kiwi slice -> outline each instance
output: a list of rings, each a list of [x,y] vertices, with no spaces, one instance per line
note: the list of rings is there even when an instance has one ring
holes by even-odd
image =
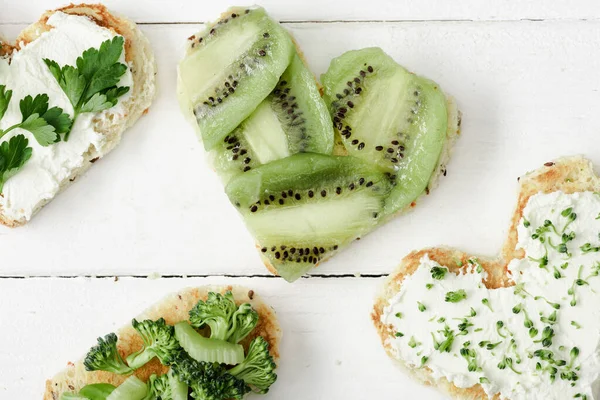
[[[381,218],[385,199],[389,194],[391,185],[388,178],[374,166],[350,156],[342,157],[308,153],[300,153],[258,167],[233,178],[225,189],[230,201],[239,209],[249,229],[254,235],[262,255],[275,269],[279,275],[289,281],[294,281],[324,259],[329,257],[345,245],[372,230]]]
[[[446,97],[436,83],[411,73],[398,64],[378,47],[347,52],[333,60],[328,70],[321,78],[325,92],[325,98],[332,114],[336,133],[340,135],[349,154],[375,164],[390,177],[394,186],[386,202],[385,213],[389,215],[405,208],[426,190],[429,181],[437,166],[447,135],[448,116]]]
[[[251,170],[255,167],[296,153],[307,152],[332,154],[334,136],[331,119],[326,105],[321,97],[314,77],[304,64],[300,57],[296,55],[271,93],[241,125],[223,139],[213,150],[214,167],[226,183],[234,175]]]
[[[289,65],[295,49],[289,34],[260,7],[246,8],[231,8],[216,22],[207,26],[203,32],[190,38],[190,45],[186,56],[179,65],[179,98],[185,113],[193,112],[205,147],[209,151],[252,113],[261,102],[275,87],[281,75]]]

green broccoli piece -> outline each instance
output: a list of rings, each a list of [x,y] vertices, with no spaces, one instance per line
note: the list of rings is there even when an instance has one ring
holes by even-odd
[[[207,324],[211,330],[210,338],[228,341],[232,343],[237,343],[247,336],[254,328],[258,321],[258,313],[247,303],[237,306],[234,300],[232,293],[229,291],[222,295],[218,293],[209,292],[207,301],[199,301],[196,305],[189,313],[191,325],[197,329]]]
[[[144,400],[154,400],[158,399],[163,400],[173,400],[188,399],[188,386],[184,383],[179,381],[174,375],[173,370],[170,370],[169,373],[159,376],[155,374],[151,375],[148,381],[148,393]]]
[[[218,363],[200,362],[193,359],[186,354],[182,354],[171,366],[174,375],[182,382],[188,385],[191,390],[192,399],[201,400],[219,400],[242,399],[245,394],[250,392],[250,388],[243,380],[239,379],[228,373],[226,369]]]
[[[277,377],[274,371],[276,367],[272,357],[269,352],[269,343],[262,337],[258,335],[250,344],[247,355],[244,361],[228,371],[231,374],[243,380],[247,384],[254,388],[254,391],[258,393],[267,393],[271,385],[276,381]]]
[[[90,349],[84,360],[84,365],[87,371],[92,371],[101,370],[123,375],[132,373],[133,369],[126,364],[119,352],[117,348],[117,337],[115,333],[110,333],[103,338],[101,337],[98,338],[98,344]]]
[[[256,327],[259,318],[258,314],[249,303],[244,303],[239,306],[233,317],[233,325],[230,330],[228,341],[232,343],[238,343],[242,340]]]
[[[162,317],[156,321],[146,320],[139,322],[135,319],[132,320],[132,325],[142,338],[144,345],[139,351],[131,354],[127,357],[127,362],[130,367],[134,369],[139,368],[151,360],[152,358],[157,357],[163,365],[168,365],[175,356],[181,349],[179,344],[174,335],[174,327],[167,324]]]

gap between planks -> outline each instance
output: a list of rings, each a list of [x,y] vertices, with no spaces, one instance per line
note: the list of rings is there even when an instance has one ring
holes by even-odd
[[[111,278],[117,280],[123,278],[146,279],[177,279],[200,278],[209,278],[213,277],[224,278],[262,278],[282,280],[281,277],[268,274],[248,275],[224,274],[207,274],[205,275],[160,275],[155,277],[146,275],[54,275],[29,275],[25,276],[13,275],[0,276],[0,280],[19,279],[76,279],[80,278],[103,279]],[[301,277],[301,279],[344,279],[351,278],[360,279],[364,278],[373,279],[377,279],[386,277],[390,274],[358,274],[314,274],[307,276]]]
[[[464,23],[493,23],[546,22],[595,22],[600,21],[600,17],[596,18],[531,18],[509,19],[416,19],[377,19],[355,20],[284,20],[279,22],[284,25],[289,24],[328,24],[337,23],[350,24],[373,23],[445,23],[449,22]],[[211,21],[179,21],[175,22],[141,21],[133,21],[139,25],[194,25],[205,24]],[[1,21],[0,26],[15,25],[28,25],[32,22],[20,21]]]

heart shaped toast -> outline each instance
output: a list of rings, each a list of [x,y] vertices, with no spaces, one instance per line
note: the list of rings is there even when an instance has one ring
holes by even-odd
[[[0,58],[0,223],[12,227],[25,224],[37,212],[85,171],[97,160],[112,150],[119,142],[123,132],[145,113],[154,98],[156,68],[149,42],[133,22],[113,15],[103,5],[69,5],[46,13],[38,21],[27,28],[17,37],[15,47],[2,42]]]
[[[460,251],[447,248],[430,248],[413,252],[404,258],[398,270],[390,276],[374,306],[372,318],[387,353],[405,367],[421,382],[438,387],[458,399],[591,399],[600,373],[600,316],[597,311],[600,298],[600,182],[590,162],[580,157],[570,157],[551,162],[520,179],[520,192],[507,240],[497,259],[474,257]]]

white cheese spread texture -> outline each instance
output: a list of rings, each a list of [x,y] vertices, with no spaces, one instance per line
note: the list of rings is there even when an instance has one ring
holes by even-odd
[[[459,275],[447,272],[442,279],[434,279],[435,268],[444,267],[424,256],[416,272],[405,278],[399,292],[390,301],[381,318],[383,323],[393,325],[394,335],[387,340],[396,357],[417,368],[430,368],[434,379],[444,378],[458,387],[465,389],[479,383],[490,398],[497,393],[501,399],[521,400],[600,399],[599,377],[600,373],[600,238],[600,194],[589,192],[569,194],[555,192],[548,194],[536,194],[529,199],[518,228],[518,247],[526,253],[524,259],[513,259],[508,266],[508,273],[516,286],[489,290],[483,284],[486,274],[475,258],[462,267]],[[466,298],[457,302],[446,302],[447,293],[464,290]]]
[[[0,140],[5,141],[18,134],[24,134],[29,140],[29,145],[33,150],[31,158],[20,171],[6,182],[0,200],[0,209],[7,217],[17,220],[24,218],[29,220],[37,207],[58,193],[61,181],[71,176],[73,172],[83,166],[85,154],[92,148],[101,157],[108,142],[104,136],[95,131],[92,120],[106,118],[111,114],[114,121],[125,117],[126,111],[123,104],[131,94],[133,81],[129,68],[117,85],[130,87],[130,91],[119,99],[118,103],[110,109],[97,113],[88,113],[79,115],[67,141],[44,147],[40,146],[29,132],[18,128],[10,132]],[[13,54],[10,66],[6,60],[0,60],[0,84],[6,85],[8,89],[13,91],[12,98],[7,111],[0,123],[0,129],[5,129],[21,121],[19,101],[27,95],[47,94],[49,98],[49,107],[57,106],[73,117],[73,107],[44,62],[43,58],[54,60],[60,65],[75,65],[76,59],[86,50],[93,47],[98,49],[102,42],[111,39],[117,35],[113,31],[99,26],[86,17],[56,12],[46,22],[54,28],[42,34],[38,39],[22,47],[17,53]],[[120,62],[125,63],[124,51]]]

